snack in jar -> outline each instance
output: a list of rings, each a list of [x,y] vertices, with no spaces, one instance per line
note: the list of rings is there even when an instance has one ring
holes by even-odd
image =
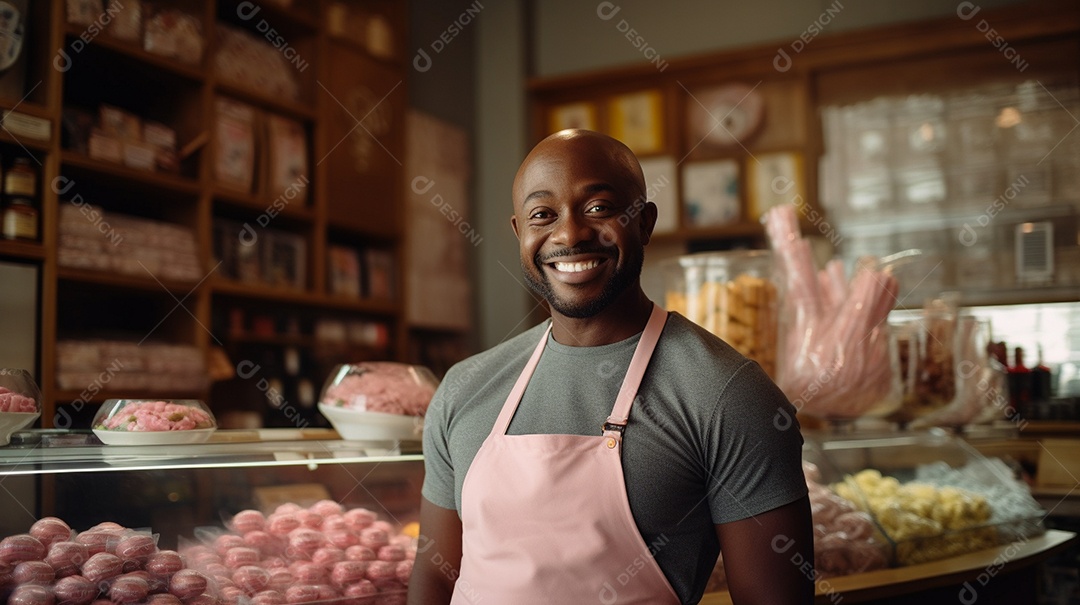
[[[436,377],[426,367],[394,362],[364,362],[337,366],[326,382],[319,400],[319,409],[344,439],[416,439],[422,428],[422,419],[438,385]]]
[[[0,445],[7,445],[10,441],[11,434],[28,426],[36,420],[40,414],[40,390],[31,375],[25,369],[3,368],[0,371]]]
[[[763,250],[744,250],[740,251],[712,252],[682,256],[667,262],[665,267],[666,283],[665,308],[681,314],[718,336],[745,356],[758,362],[767,373],[775,376],[776,356],[778,292],[772,277],[771,252]]]
[[[216,419],[204,403],[198,400],[188,399],[165,400],[151,399],[110,399],[103,404],[92,421],[92,430],[105,445],[144,445],[198,443],[206,440],[217,427]]]

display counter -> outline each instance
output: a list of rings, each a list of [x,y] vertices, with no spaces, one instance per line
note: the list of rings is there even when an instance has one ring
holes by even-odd
[[[1041,536],[933,562],[856,574],[823,580],[817,582],[816,603],[867,603],[885,604],[946,602],[950,603],[1013,604],[1035,602],[1037,565],[1053,555],[1077,543],[1077,535],[1070,532],[1051,530]],[[732,601],[727,591],[705,594],[701,605],[730,605]]]

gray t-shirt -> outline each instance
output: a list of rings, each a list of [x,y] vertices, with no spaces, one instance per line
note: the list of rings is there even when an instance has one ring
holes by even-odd
[[[672,312],[658,342],[632,408],[624,435],[622,464],[631,512],[646,544],[651,546],[658,564],[684,604],[699,602],[719,551],[714,525],[744,519],[795,501],[808,493],[801,469],[802,437],[790,402],[760,368],[706,330]],[[427,411],[423,441],[426,473],[422,493],[433,504],[460,512],[462,485],[470,465],[546,326],[547,322],[454,366],[445,376]],[[547,345],[510,426],[509,434],[556,434],[601,435],[600,427],[609,415],[640,335],[599,347],[565,346],[549,335]],[[774,422],[780,408],[787,410],[781,422]]]

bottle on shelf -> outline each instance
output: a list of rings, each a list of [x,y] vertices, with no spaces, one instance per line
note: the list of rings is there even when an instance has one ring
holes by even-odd
[[[1043,353],[1041,345],[1037,349],[1038,352],[1037,363],[1031,370],[1032,376],[1032,385],[1031,397],[1032,403],[1036,405],[1048,403],[1052,396],[1051,390],[1052,376],[1050,368],[1043,363]]]
[[[12,164],[3,174],[3,201],[2,234],[5,239],[19,239],[35,241],[39,239],[39,214],[37,206],[37,174],[28,157],[17,157]]]
[[[1010,403],[1018,412],[1022,418],[1029,419],[1033,418],[1032,393],[1032,371],[1024,365],[1024,351],[1022,347],[1016,347],[1014,351],[1014,364],[1008,368],[1008,380]]]

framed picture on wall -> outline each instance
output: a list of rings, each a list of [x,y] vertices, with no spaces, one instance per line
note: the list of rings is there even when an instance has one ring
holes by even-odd
[[[645,177],[646,185],[646,198],[657,205],[658,211],[658,217],[653,233],[669,233],[675,231],[678,227],[677,168],[675,159],[669,155],[660,157],[647,158],[640,161],[641,167]]]
[[[609,103],[609,113],[610,117],[609,134],[615,138],[623,142],[637,154],[650,154],[662,152],[664,148],[664,110],[662,93],[658,90],[647,90],[614,97]]]
[[[695,227],[723,226],[741,220],[741,211],[739,193],[740,166],[736,160],[730,159],[687,163],[683,169],[683,205],[687,225]]]
[[[750,220],[757,220],[772,207],[788,203],[805,204],[805,189],[802,176],[803,160],[801,154],[794,152],[759,154],[749,159],[747,169],[748,197],[748,212]]]
[[[548,128],[550,133],[572,128],[578,129],[599,130],[596,105],[592,102],[582,101],[555,106],[550,110]]]

